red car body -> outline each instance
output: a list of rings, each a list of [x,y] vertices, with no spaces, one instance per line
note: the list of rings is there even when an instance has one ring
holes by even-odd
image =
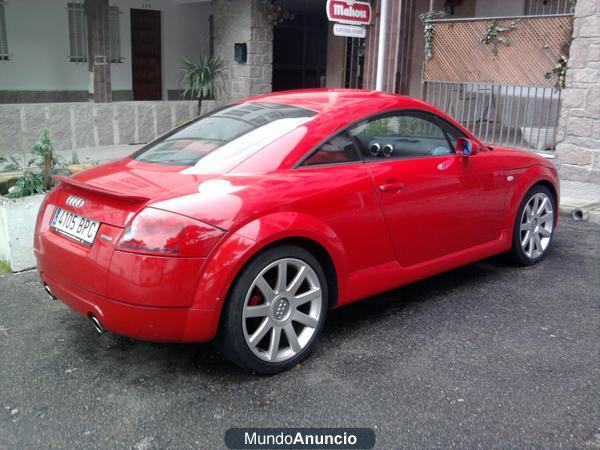
[[[202,342],[212,340],[217,333],[221,311],[235,277],[252,257],[271,245],[281,241],[298,243],[316,253],[328,270],[332,307],[338,307],[510,249],[516,213],[525,193],[536,183],[543,183],[558,197],[559,184],[556,171],[550,161],[531,153],[498,147],[488,148],[444,113],[418,100],[391,94],[352,90],[309,90],[270,94],[245,101],[299,106],[316,112],[316,117],[248,156],[218,162],[209,173],[189,173],[188,167],[148,163],[126,158],[66,178],[48,194],[40,210],[35,232],[35,251],[41,278],[55,296],[85,317],[97,317],[106,330],[143,340],[167,342]],[[466,158],[456,154],[401,160],[387,160],[306,167],[296,165],[314,148],[350,124],[381,113],[406,109],[424,111],[440,116],[462,131],[480,150],[474,157]],[[197,220],[203,231],[197,241],[202,256],[176,257],[139,253],[114,248],[124,229],[147,206]],[[95,242],[89,248],[49,229],[55,207],[64,207],[71,194],[85,199],[85,205],[77,213],[101,223]]]

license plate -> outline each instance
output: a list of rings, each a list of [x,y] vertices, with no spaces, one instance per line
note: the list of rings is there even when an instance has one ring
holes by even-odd
[[[93,243],[99,228],[100,222],[89,219],[62,208],[56,208],[50,226],[55,231],[87,246],[91,246]]]

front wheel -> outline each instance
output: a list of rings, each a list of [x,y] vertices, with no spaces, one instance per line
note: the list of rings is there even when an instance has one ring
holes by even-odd
[[[223,353],[227,359],[245,369],[263,374],[273,374],[288,369],[302,360],[312,351],[325,321],[328,302],[328,291],[324,272],[318,261],[311,253],[300,247],[286,245],[267,250],[251,261],[242,271],[234,284],[224,309],[220,340]]]
[[[556,203],[554,197],[547,187],[540,185],[536,185],[527,192],[521,204],[515,221],[511,254],[515,262],[520,265],[529,265],[537,263],[544,258],[550,247],[554,235]]]

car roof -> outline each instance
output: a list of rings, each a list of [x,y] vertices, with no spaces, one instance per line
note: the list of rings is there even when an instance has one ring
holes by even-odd
[[[350,89],[304,89],[298,90],[276,92],[257,96],[243,100],[242,102],[254,102],[258,101],[303,107],[314,111],[322,115],[334,111],[360,109],[360,115],[367,115],[391,108],[420,108],[434,111],[431,106],[423,102],[407,96],[372,90]]]

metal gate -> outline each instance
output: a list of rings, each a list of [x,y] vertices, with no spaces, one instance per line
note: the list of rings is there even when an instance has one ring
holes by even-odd
[[[561,90],[556,87],[557,79],[551,72],[568,49],[572,32],[572,14],[502,18],[445,19],[431,21],[434,27],[430,59],[425,62],[423,72],[423,98],[452,116],[484,142],[496,145],[507,145],[538,151],[553,150],[556,142],[556,130],[559,117]]]

